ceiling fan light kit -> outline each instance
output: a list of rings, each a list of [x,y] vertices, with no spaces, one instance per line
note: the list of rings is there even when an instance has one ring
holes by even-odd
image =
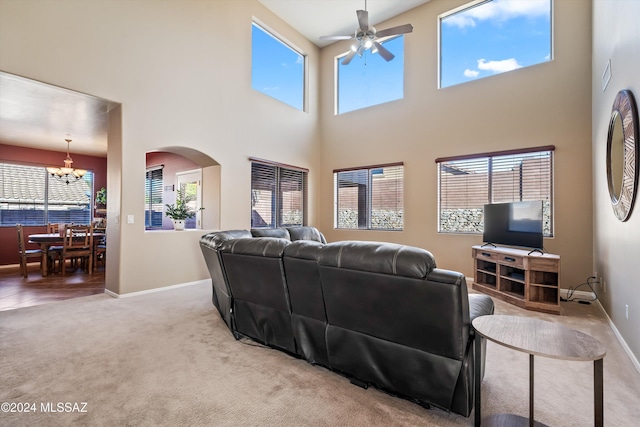
[[[327,40],[354,40],[350,50],[341,63],[345,65],[349,64],[353,58],[357,55],[361,57],[365,51],[370,50],[374,54],[378,53],[387,61],[391,61],[395,56],[378,41],[379,39],[396,35],[404,34],[412,32],[413,28],[411,24],[406,24],[379,31],[376,31],[375,26],[369,26],[368,12],[366,9],[366,0],[365,3],[365,10],[356,10],[359,28],[355,31],[353,35],[340,36],[321,36],[320,39]]]

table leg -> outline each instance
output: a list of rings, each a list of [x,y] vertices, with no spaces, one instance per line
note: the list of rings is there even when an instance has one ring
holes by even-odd
[[[42,253],[41,257],[41,273],[44,278],[48,275],[48,250],[49,244],[43,243],[41,245],[40,243]]]
[[[532,353],[529,356],[530,367],[529,372],[529,426],[532,427],[534,426],[534,357]]]
[[[603,359],[594,360],[594,425],[597,427],[603,427]]]
[[[474,385],[474,427],[480,427],[481,423],[481,382],[482,378],[481,371],[481,351],[482,353],[481,345],[482,337],[477,333],[475,333],[474,340],[474,378],[475,376]]]

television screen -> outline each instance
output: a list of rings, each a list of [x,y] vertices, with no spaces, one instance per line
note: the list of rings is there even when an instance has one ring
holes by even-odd
[[[525,202],[520,202],[489,204],[484,204],[484,226],[483,241],[486,243],[525,247],[536,249],[543,249],[543,201],[527,201]]]

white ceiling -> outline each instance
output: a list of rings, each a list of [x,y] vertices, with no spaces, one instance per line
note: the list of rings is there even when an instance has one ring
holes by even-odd
[[[48,150],[65,152],[67,148],[66,138],[71,139],[70,152],[90,155],[105,156],[107,149],[107,112],[117,104],[109,101],[0,71],[0,141],[10,145],[25,146]]]
[[[365,0],[258,0],[265,6],[289,24],[308,39],[319,47],[324,47],[334,41],[319,40],[319,36],[346,35],[352,35],[358,27],[357,23],[356,10],[365,10]],[[430,0],[366,0],[366,9],[369,13],[369,23],[374,26],[395,16],[428,2]]]
[[[21,77],[0,71],[0,141],[6,144],[66,152],[66,138],[72,139],[70,153],[106,156],[107,148],[107,112],[117,104],[107,100]],[[350,35],[357,29],[356,9],[365,9],[365,0],[257,0],[319,47],[327,46],[332,41],[322,41],[318,38],[323,35]],[[392,17],[425,3],[430,0],[366,0],[370,25],[375,25]]]

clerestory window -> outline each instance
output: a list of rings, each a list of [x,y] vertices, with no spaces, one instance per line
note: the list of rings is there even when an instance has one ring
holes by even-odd
[[[365,51],[362,57],[355,56],[348,65],[343,65],[341,61],[347,53],[336,58],[335,62],[336,74],[337,96],[335,109],[336,115],[404,98],[404,36],[400,35],[382,42],[383,46],[396,55],[394,59],[387,62],[378,54],[373,54],[369,51]]]
[[[269,96],[300,110],[304,110],[305,62],[305,56],[269,31],[254,22],[252,26],[252,88]]]
[[[440,16],[440,64],[439,87],[443,88],[545,62],[552,60],[552,0],[485,0],[476,1],[446,13]]]

